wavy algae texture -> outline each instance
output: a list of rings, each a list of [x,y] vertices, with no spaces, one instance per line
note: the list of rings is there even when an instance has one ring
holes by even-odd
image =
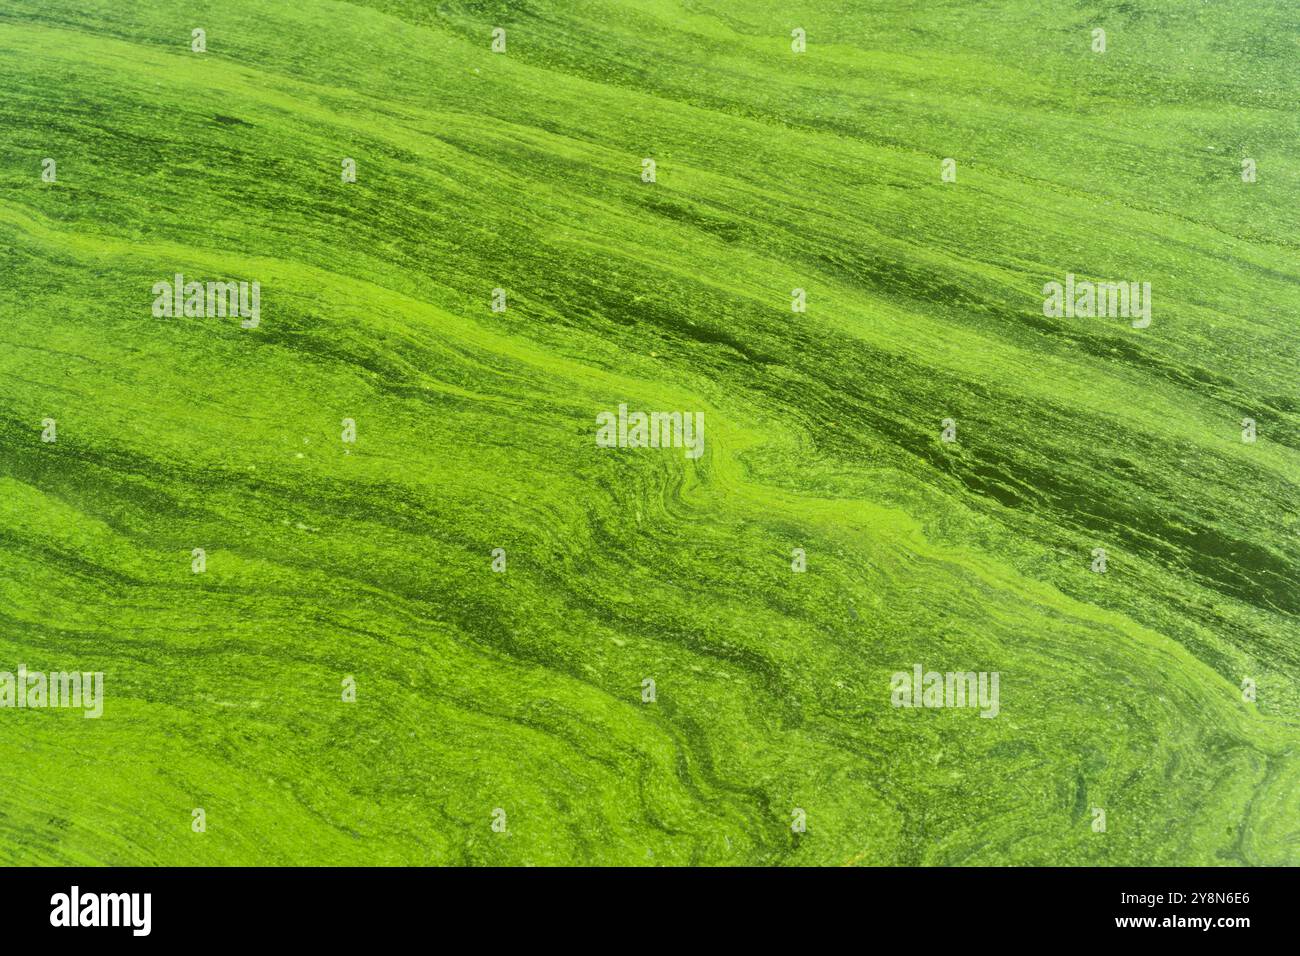
[[[1300,9],[1290,2],[956,2],[236,0],[5,0],[0,5],[0,859],[9,864],[742,865],[1272,865],[1300,863],[1300,66]]]

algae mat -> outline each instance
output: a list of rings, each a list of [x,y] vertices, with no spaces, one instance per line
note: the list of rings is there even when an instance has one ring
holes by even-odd
[[[1300,113],[1300,9],[1289,3],[794,2],[743,0],[520,2],[3,0],[0,24],[0,853],[5,864],[1262,865],[1300,864]]]

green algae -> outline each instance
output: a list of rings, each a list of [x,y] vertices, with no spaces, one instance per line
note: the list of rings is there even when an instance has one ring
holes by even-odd
[[[1300,863],[1300,492],[1296,117],[1298,15],[1284,4],[980,5],[704,3],[228,2],[211,7],[22,0],[0,11],[0,492],[0,669],[104,671],[106,714],[0,708],[0,825],[9,864],[938,864],[1251,865]],[[1069,274],[1152,282],[1153,325],[1044,316],[1041,288]],[[1000,715],[891,707],[890,675],[913,667],[1001,674]],[[260,282],[263,322],[151,316],[151,286],[174,275]],[[706,451],[596,448],[596,415],[618,407],[704,412]],[[1106,54],[1088,48],[1094,26],[1108,30]],[[1258,182],[1242,182],[1241,158],[1258,160]],[[492,28],[507,30],[507,53],[491,53]],[[57,182],[41,182],[42,158],[57,159]],[[807,52],[790,51],[792,28],[807,30]],[[942,158],[957,159],[957,182],[940,180]]]

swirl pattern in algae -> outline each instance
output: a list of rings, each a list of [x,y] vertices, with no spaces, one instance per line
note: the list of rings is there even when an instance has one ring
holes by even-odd
[[[1290,3],[832,2],[665,0],[552,2],[7,0],[0,17],[0,671],[103,673],[103,717],[50,706],[0,708],[0,857],[15,864],[1209,864],[1300,864],[1300,295],[1297,8]],[[596,416],[617,409],[703,413],[703,451],[598,446]],[[1047,314],[1044,285],[1076,279],[1150,283],[1151,322]],[[898,707],[894,681],[916,667],[1000,676],[996,718],[969,707]],[[154,314],[155,283],[258,282],[261,320]]]

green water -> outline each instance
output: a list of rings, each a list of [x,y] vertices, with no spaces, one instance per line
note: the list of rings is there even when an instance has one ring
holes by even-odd
[[[68,708],[0,708],[0,862],[8,864],[1225,865],[1300,864],[1300,115],[1300,10],[1288,3],[838,2],[435,2],[3,0],[0,35],[0,670],[103,672],[103,717]],[[1151,320],[1044,316],[1043,285],[1066,278],[1151,283]],[[893,707],[890,676],[914,667],[1000,675],[999,709]],[[618,409],[704,413],[704,449],[597,447],[596,415]],[[259,282],[261,320],[152,315],[155,282]]]

